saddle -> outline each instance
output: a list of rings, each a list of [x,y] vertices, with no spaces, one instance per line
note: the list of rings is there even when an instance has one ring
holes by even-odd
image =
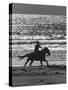
[[[41,52],[40,50],[36,51],[34,53],[35,56],[39,57]]]

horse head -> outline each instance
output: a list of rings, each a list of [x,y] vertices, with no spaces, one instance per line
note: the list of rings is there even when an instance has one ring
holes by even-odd
[[[48,47],[44,47],[43,52],[49,55],[50,57],[50,49],[49,51]]]

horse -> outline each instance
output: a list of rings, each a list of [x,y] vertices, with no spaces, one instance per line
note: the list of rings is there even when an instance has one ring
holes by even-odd
[[[25,67],[29,61],[31,61],[29,65],[31,66],[34,60],[35,61],[40,61],[42,67],[43,65],[42,61],[46,62],[47,64],[47,66],[49,66],[48,61],[47,61],[45,56],[50,56],[50,50],[46,47],[43,48],[45,49],[41,49],[43,50],[36,52],[38,53],[32,52],[23,56],[17,56],[21,59],[22,59],[26,57],[27,57],[27,60],[24,65]]]

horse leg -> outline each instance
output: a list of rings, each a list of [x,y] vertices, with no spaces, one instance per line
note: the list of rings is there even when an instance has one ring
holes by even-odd
[[[47,66],[49,66],[48,61],[47,60],[43,60],[47,63]]]
[[[24,66],[27,66],[25,65],[29,62],[29,58],[28,58]]]
[[[42,60],[40,61],[41,65],[42,67],[43,65]]]
[[[31,60],[30,65],[31,66],[33,62],[33,60]]]

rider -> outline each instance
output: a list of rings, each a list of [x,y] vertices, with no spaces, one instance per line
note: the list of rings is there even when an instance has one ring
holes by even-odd
[[[40,43],[41,42],[37,41],[35,47],[34,53],[37,53],[39,50],[40,47],[42,50],[42,46],[41,48]]]

